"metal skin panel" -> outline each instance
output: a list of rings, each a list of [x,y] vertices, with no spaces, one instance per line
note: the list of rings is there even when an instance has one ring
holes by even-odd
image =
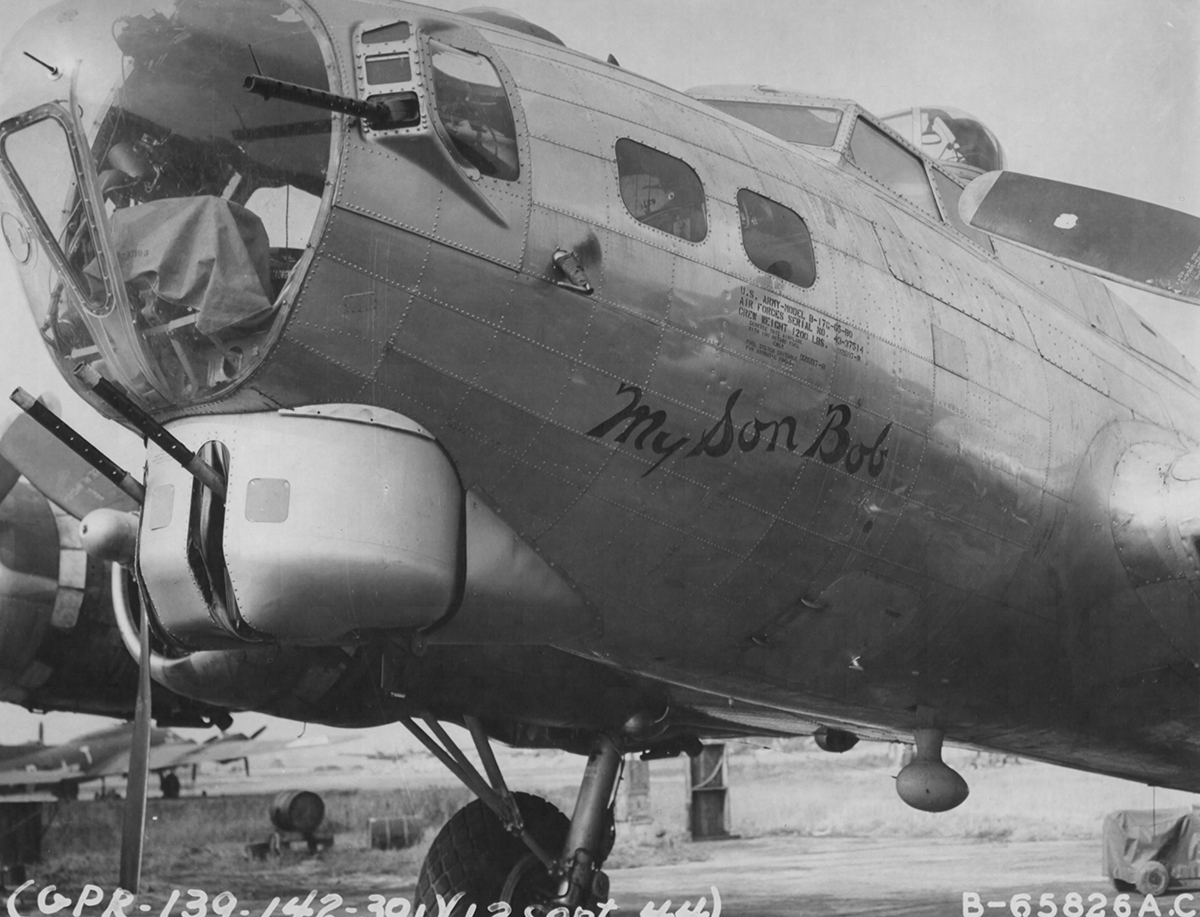
[[[1074,279],[1084,308],[1091,326],[1121,344],[1127,343],[1112,300],[1104,283],[1093,275],[1081,272],[1075,272]]]
[[[1168,342],[1142,320],[1139,315],[1115,293],[1109,290],[1109,296],[1127,340],[1136,351],[1180,378],[1192,382],[1196,380],[1196,371],[1189,361]]]
[[[989,275],[995,272],[985,263],[972,270],[964,267],[954,248],[947,244],[947,239],[959,240],[951,233],[938,233],[906,214],[896,213],[893,218],[897,230],[876,226],[878,237],[892,272],[900,280],[926,292],[955,309],[1010,339],[1015,336],[1001,294],[988,284]]]
[[[934,722],[952,738],[1196,788],[1200,750],[1176,748],[1153,731],[1179,714],[1170,698],[1199,687],[1164,629],[1176,618],[1151,614],[1157,514],[1118,549],[1110,508],[1115,470],[1131,444],[1154,441],[1186,451],[1174,429],[1126,428],[1132,405],[1113,401],[1092,352],[1130,371],[1122,402],[1153,386],[1177,428],[1200,430],[1197,394],[1077,319],[1078,289],[1048,291],[1018,276],[1028,261],[990,257],[935,227],[851,169],[838,169],[621,70],[511,33],[471,26],[502,75],[520,132],[521,181],[475,180],[427,147],[374,144],[350,126],[328,223],[281,340],[248,384],[283,407],[346,400],[407,414],[440,441],[464,486],[487,495],[513,531],[603,617],[603,633],[554,638],[567,663],[546,663],[542,681],[521,680],[524,662],[547,658],[524,646],[488,656],[481,647],[442,647],[439,663],[404,670],[430,707],[450,716],[484,709],[570,727],[585,717],[555,694],[607,682],[581,659],[632,672],[668,694],[678,688],[895,735]],[[278,557],[280,541],[226,531],[231,573],[240,599],[255,556],[303,574],[302,556],[330,571],[314,533],[361,507],[360,468],[378,444],[335,435],[290,455],[274,436],[261,439],[262,468],[238,460],[240,429],[230,448],[234,521],[249,477],[291,481],[290,515],[283,523],[245,523],[279,531],[303,520],[291,557]],[[561,213],[572,170],[587,156],[592,177],[622,136],[672,153],[696,168],[708,197],[709,236],[693,244],[637,223],[620,202],[614,159],[608,184],[580,180],[575,204]],[[741,183],[770,191],[805,219],[817,243],[818,280],[804,291],[748,267],[731,204]],[[585,154],[558,142],[528,140],[522,82],[548,96],[552,68],[564,74],[553,108],[578,106],[572,123],[591,125],[596,143]],[[259,622],[300,642],[336,641],[348,626],[391,626],[380,600],[337,628],[313,612]],[[370,3],[319,3],[343,72],[349,73],[353,24],[379,11]],[[561,288],[545,256],[561,244],[580,248],[593,296]],[[347,479],[344,503],[303,502],[317,485],[305,475]],[[425,680],[481,659],[501,667],[471,683]],[[237,418],[176,421],[196,445]],[[178,507],[166,529],[142,533],[148,547],[188,519]],[[314,664],[315,686],[337,676]],[[406,625],[428,623],[435,602]],[[895,226],[923,226],[911,240]],[[180,477],[176,500],[192,490]]]
[[[1026,287],[1040,293],[1083,321],[1087,321],[1087,314],[1073,277],[1073,271],[1040,255],[996,239],[992,239],[999,261],[1010,268]]]
[[[1153,390],[1149,390],[1135,375],[1130,373],[1128,363],[1121,369],[1106,360],[1097,360],[1098,365],[1103,373],[1112,399],[1129,409],[1131,416],[1167,428],[1171,425],[1170,418],[1162,401]]]

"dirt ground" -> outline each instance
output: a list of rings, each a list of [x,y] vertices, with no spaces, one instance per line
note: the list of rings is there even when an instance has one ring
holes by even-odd
[[[963,892],[977,892],[987,913],[1007,915],[1013,894],[1030,893],[1035,914],[1042,894],[1054,893],[1060,912],[1069,892],[1080,893],[1088,908],[1100,903],[1089,895],[1104,894],[1111,914],[1114,890],[1100,874],[1098,844],[1088,841],[970,842],[941,839],[906,840],[849,838],[774,837],[710,842],[711,856],[706,861],[611,871],[612,887],[621,912],[637,914],[648,900],[660,905],[668,896],[676,907],[680,900],[706,896],[711,910],[711,887],[716,887],[722,903],[722,914],[743,917],[774,917],[780,915],[904,915],[926,917],[963,914]],[[988,901],[1005,901],[1003,909],[986,908]]]
[[[1113,914],[1115,892],[1099,872],[1099,847],[1091,841],[964,842],[944,839],[909,840],[794,836],[716,841],[689,845],[687,861],[653,865],[631,865],[608,870],[618,915],[665,914],[686,917],[679,906],[701,907],[714,917],[714,887],[725,917],[775,917],[781,915],[900,915],[927,917],[964,914],[963,892],[978,894],[982,913],[1008,914],[1014,894],[1030,893],[1036,914],[1043,894],[1052,894],[1061,914],[1069,893],[1079,894],[1086,908],[1106,907],[1089,912]],[[313,911],[328,907],[327,917],[368,917],[388,900],[393,917],[402,917],[407,909],[395,899],[413,900],[417,864],[412,862],[392,872],[385,861],[366,852],[357,857],[287,858],[255,876],[239,870],[236,875],[201,856],[164,873],[150,874],[139,902],[146,911],[161,914],[175,889],[181,892],[172,914],[196,917],[198,896],[189,889],[205,891],[214,917],[261,917],[278,895],[274,915],[298,913],[285,904],[293,897],[303,900],[314,889]],[[56,877],[44,874],[15,906],[22,917],[38,914],[35,894]],[[59,890],[77,902],[81,885],[61,877]],[[215,900],[222,891],[230,891],[237,902]],[[1139,913],[1142,897],[1132,896],[1132,913]],[[108,896],[113,885],[94,877]],[[83,911],[101,917],[102,905]],[[1163,901],[1161,913],[1168,914],[1170,901]]]

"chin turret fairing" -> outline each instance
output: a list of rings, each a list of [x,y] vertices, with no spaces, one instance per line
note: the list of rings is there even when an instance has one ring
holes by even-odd
[[[593,614],[562,577],[509,530],[479,496],[466,493],[447,454],[423,428],[397,413],[356,405],[327,405],[272,413],[190,418],[172,423],[169,430],[221,474],[224,496],[217,496],[162,450],[152,446],[147,463],[146,499],[138,541],[137,562],[143,588],[163,637],[180,650],[223,649],[258,643],[313,646],[357,643],[380,631],[436,642],[524,643],[589,632],[596,626]]]

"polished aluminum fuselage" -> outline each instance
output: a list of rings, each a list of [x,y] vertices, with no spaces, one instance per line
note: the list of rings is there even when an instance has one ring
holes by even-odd
[[[448,179],[435,168],[348,127],[335,132],[331,187],[310,266],[271,352],[232,395],[163,417],[262,411],[327,402],[369,404],[413,418],[443,444],[465,486],[483,494],[511,528],[558,570],[599,613],[603,631],[557,645],[572,654],[670,686],[673,700],[702,715],[802,731],[817,722],[885,736],[933,725],[957,740],[1165,784],[1198,788],[1196,564],[1180,525],[1200,512],[1184,477],[1168,485],[1170,465],[1194,449],[1200,410],[1192,369],[1096,280],[999,241],[994,256],[855,170],[769,136],[672,90],[548,42],[474,21],[509,91],[518,135],[519,179]],[[613,145],[623,137],[688,162],[705,185],[708,235],[689,242],[635,221],[622,202]],[[742,245],[736,196],[742,188],[786,204],[806,220],[815,245],[817,281],[805,290],[755,268]],[[354,25],[398,13],[431,22],[432,10],[340,0],[316,5],[342,76],[352,71]],[[555,251],[575,252],[595,291],[589,296],[561,285]]]

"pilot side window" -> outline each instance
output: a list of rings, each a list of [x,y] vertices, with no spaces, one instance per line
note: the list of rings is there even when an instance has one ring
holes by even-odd
[[[639,222],[691,242],[700,242],[707,234],[704,191],[701,181],[693,169],[681,160],[623,137],[616,142],[616,155],[621,197],[629,213]]]
[[[789,208],[748,190],[740,189],[737,196],[744,248],[753,264],[768,273],[803,287],[812,286],[816,276],[814,252],[810,233],[803,219]]]
[[[895,192],[936,220],[940,217],[924,166],[920,159],[877,128],[861,118],[854,125],[848,152],[850,160],[856,167]]]

